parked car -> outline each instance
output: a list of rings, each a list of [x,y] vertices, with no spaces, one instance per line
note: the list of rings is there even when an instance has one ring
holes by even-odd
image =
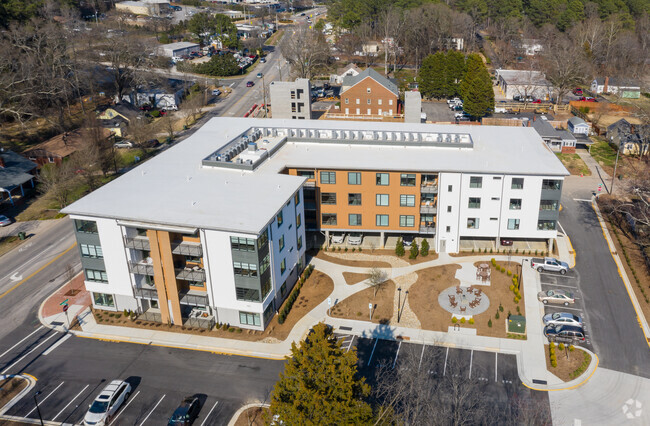
[[[462,101],[460,98],[456,97],[455,98],[449,99],[447,101],[448,105],[459,103],[463,102]]]
[[[212,95],[215,96],[219,96],[221,93],[221,91],[217,89],[215,89],[212,91]]]
[[[572,293],[568,292],[564,290],[554,289],[550,290],[539,292],[537,296],[539,301],[545,304],[562,304],[565,306],[575,303],[575,299]]]
[[[412,247],[411,246],[414,240],[414,236],[410,234],[405,234],[400,238],[402,238],[403,246],[406,248]]]
[[[246,86],[247,87],[252,87],[254,86],[254,82],[252,81],[247,81]]]
[[[11,219],[6,216],[2,215],[0,215],[0,227],[2,227],[10,225],[12,223]]]
[[[566,325],[557,326],[549,325],[544,328],[544,335],[548,338],[549,342],[554,342],[556,341],[566,343],[580,343],[585,341],[585,336],[584,329],[581,327]]]
[[[583,97],[579,98],[579,101],[593,102],[597,102],[597,100],[595,98],[591,97]]]
[[[363,238],[362,234],[360,233],[351,233],[348,238],[348,243],[351,245],[361,245]]]
[[[531,103],[536,104],[541,104],[542,102],[542,100],[540,99],[536,99]]]
[[[257,78],[262,78],[263,76],[264,75],[260,72],[258,73],[257,74]]]
[[[261,59],[260,57],[260,63],[266,63],[266,58],[262,57]]]
[[[140,110],[144,111],[148,111],[152,110],[152,106],[148,104],[143,104],[145,105],[140,106]]]
[[[582,96],[583,94],[583,90],[580,88],[576,88],[573,90],[573,94],[577,96]]]
[[[107,425],[122,405],[129,397],[131,390],[131,385],[125,381],[119,380],[112,380],[101,392],[90,406],[83,420],[84,425],[100,426]]]
[[[193,424],[198,415],[201,408],[199,398],[191,396],[183,399],[183,400],[179,406],[173,413],[168,423],[168,426],[189,426]]]
[[[468,116],[470,115],[463,111],[462,111],[454,114],[454,118],[457,119],[459,119],[465,117],[470,117]]]
[[[342,234],[332,234],[330,238],[331,238],[331,243],[336,244],[341,244],[344,242],[346,234],[344,233],[340,233]]]
[[[124,140],[114,143],[114,147],[117,148],[131,148],[134,146],[133,142],[127,140]]]
[[[500,245],[503,246],[512,246],[513,244],[513,240],[504,238],[501,238],[500,241]]]
[[[159,146],[160,144],[160,142],[156,139],[151,139],[146,141],[141,145],[145,148],[154,148]]]
[[[539,272],[547,271],[558,272],[563,275],[565,275],[569,268],[568,263],[560,261],[554,258],[547,257],[543,258],[531,258],[531,267]]]
[[[551,325],[556,326],[569,325],[573,326],[584,327],[584,324],[582,318],[576,315],[570,313],[562,312],[557,312],[545,315],[543,318],[544,325]]]

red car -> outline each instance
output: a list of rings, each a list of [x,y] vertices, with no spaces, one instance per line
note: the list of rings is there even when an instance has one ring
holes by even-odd
[[[254,82],[253,81],[249,81],[246,83],[246,87],[252,87],[254,86]]]
[[[534,104],[541,104],[542,102],[542,100],[541,99],[537,99],[532,102]]]
[[[582,96],[583,94],[583,92],[581,88],[576,88],[573,90],[573,94],[577,96]]]
[[[598,102],[595,98],[591,97],[582,97],[578,100],[580,101],[593,102]]]

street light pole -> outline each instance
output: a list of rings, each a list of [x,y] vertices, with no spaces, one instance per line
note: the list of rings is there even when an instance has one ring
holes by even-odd
[[[400,286],[398,289],[398,316],[397,320],[399,324],[400,321],[401,305],[401,292],[402,290]]]
[[[38,403],[37,396],[41,394],[41,391],[36,391],[34,395],[34,399],[36,407],[41,426],[44,426],[43,420],[41,415],[40,410]]]

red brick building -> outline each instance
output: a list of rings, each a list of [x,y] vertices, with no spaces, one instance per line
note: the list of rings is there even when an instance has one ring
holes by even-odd
[[[340,94],[341,101],[340,112],[346,115],[389,116],[397,115],[399,112],[398,107],[399,93],[397,85],[381,75],[373,69],[369,68],[355,76],[345,76],[343,80],[341,95]]]

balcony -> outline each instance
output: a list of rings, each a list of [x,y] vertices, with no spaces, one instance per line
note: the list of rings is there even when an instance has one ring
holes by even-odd
[[[209,306],[209,301],[207,293],[193,290],[190,290],[179,294],[180,298],[180,303],[185,305],[196,306]]]
[[[154,274],[154,268],[152,263],[142,262],[129,262],[129,272],[136,274],[148,275],[153,276]]]
[[[425,183],[421,185],[421,193],[426,194],[433,194],[438,193],[438,186],[436,181],[436,183],[432,183],[428,182],[430,183]]]
[[[196,257],[202,257],[203,253],[201,243],[197,242],[178,241],[174,241],[172,244],[172,253],[175,254]]]
[[[437,204],[434,202],[426,202],[428,203],[421,204],[420,211],[421,214],[436,214],[437,212]]]
[[[216,324],[214,316],[209,314],[206,310],[203,309],[193,308],[192,309],[187,316],[183,316],[182,320],[185,327],[193,327],[206,329],[211,330]]]
[[[428,234],[435,235],[436,231],[435,224],[430,224],[432,225],[420,225],[420,233],[423,234]]]
[[[186,267],[181,269],[179,268],[176,269],[176,278],[181,280],[190,281],[204,282],[206,279],[205,270],[197,266],[193,267]]]
[[[138,236],[134,238],[125,237],[124,240],[125,247],[139,250],[150,251],[150,243],[147,237],[142,236]]]
[[[135,290],[135,297],[140,298],[153,299],[157,300],[158,298],[157,290],[153,287],[147,287],[137,288],[137,287],[133,290]]]

